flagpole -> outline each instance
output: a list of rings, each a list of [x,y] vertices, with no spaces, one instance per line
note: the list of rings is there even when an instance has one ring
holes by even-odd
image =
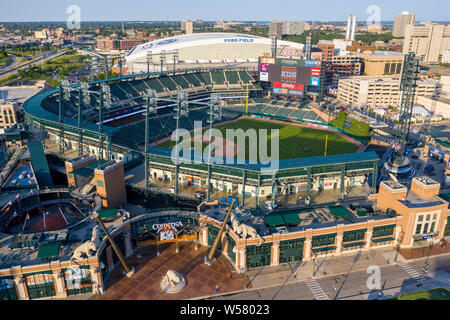
[[[326,135],[325,149],[324,156],[326,156],[327,150],[327,145],[328,135]]]

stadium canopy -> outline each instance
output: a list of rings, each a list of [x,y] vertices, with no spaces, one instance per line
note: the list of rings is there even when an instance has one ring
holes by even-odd
[[[29,150],[32,164],[33,170],[35,174],[39,187],[43,188],[46,187],[51,188],[54,186],[53,182],[48,165],[48,164],[41,141],[29,141],[27,145]]]
[[[273,227],[284,226],[285,224],[285,222],[282,216],[283,215],[268,215],[264,216],[264,218],[265,220],[269,226],[269,227]]]
[[[350,212],[349,211],[346,207],[342,206],[335,206],[333,207],[329,207],[329,211],[337,218],[339,217],[343,217],[348,216]]]
[[[293,212],[294,213],[283,214],[283,218],[286,224],[298,224],[302,221],[301,220],[298,214]]]
[[[43,243],[39,245],[38,258],[45,259],[46,259],[59,256],[59,250],[61,243],[62,242],[57,241],[55,242],[51,242]]]
[[[111,209],[106,209],[98,210],[97,213],[100,218],[110,218],[117,217],[118,209],[113,208]]]

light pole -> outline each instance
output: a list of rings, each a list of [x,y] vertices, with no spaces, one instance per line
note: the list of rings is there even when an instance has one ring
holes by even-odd
[[[156,105],[157,107],[157,95],[155,89],[147,89],[144,98],[146,102],[145,123],[145,146],[144,150],[145,156],[145,170],[146,202],[146,209],[148,213],[148,203],[150,184],[150,164],[149,151],[150,127],[149,118],[150,114],[156,114],[157,112]]]
[[[120,73],[120,77],[124,76],[123,75],[123,70],[122,70],[125,63],[126,65],[125,54],[122,52],[121,52],[119,58],[119,63]]]
[[[175,49],[173,55],[173,69],[174,73],[176,69],[176,64],[178,60],[178,54],[179,56],[178,49]]]
[[[187,100],[188,96],[187,92],[179,91],[177,95],[177,103],[175,107],[175,113],[174,117],[176,121],[176,134],[175,157],[175,181],[174,190],[175,200],[178,196],[178,178],[180,161],[179,160],[179,137],[180,139],[179,130],[180,118],[183,116],[187,116],[189,112],[189,104]]]
[[[210,201],[211,168],[212,148],[213,128],[213,124],[215,120],[220,120],[222,116],[223,112],[223,103],[219,95],[212,93],[209,105],[210,106],[209,115],[209,132],[208,161],[208,165],[207,188],[207,201]]]
[[[166,54],[165,50],[162,50],[160,54],[160,59],[161,67],[160,71],[162,74],[163,70],[163,66],[166,60]]]
[[[147,73],[150,73],[150,64],[152,64],[153,63],[152,58],[153,58],[152,53],[151,51],[147,51],[146,62],[147,60]]]

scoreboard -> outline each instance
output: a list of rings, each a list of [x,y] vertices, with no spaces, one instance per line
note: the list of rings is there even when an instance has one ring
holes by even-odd
[[[260,81],[268,81],[272,83],[273,89],[273,93],[277,94],[296,95],[302,95],[306,91],[316,92],[318,90],[314,88],[320,86],[321,69],[320,65],[320,61],[314,60],[292,59],[265,57],[260,57],[259,62],[259,67]]]

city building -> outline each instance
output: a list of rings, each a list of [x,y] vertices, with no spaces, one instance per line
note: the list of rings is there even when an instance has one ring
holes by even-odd
[[[339,79],[342,77],[356,76],[360,76],[362,67],[362,63],[361,58],[355,55],[349,54],[348,55],[334,56],[332,60],[331,66],[332,80],[332,86],[336,88],[338,87]]]
[[[278,39],[282,39],[283,33],[283,22],[281,21],[275,20],[269,23],[269,32],[268,34],[269,38],[274,37],[274,36]]]
[[[282,26],[282,31],[283,35],[300,35],[304,33],[305,31],[305,22],[301,21],[283,21]]]
[[[443,53],[442,58],[442,63],[446,64],[450,64],[450,48],[449,50],[445,50]]]
[[[107,51],[112,50],[119,50],[120,46],[119,41],[118,39],[106,38],[99,38],[101,39],[97,39],[97,47],[99,50],[103,50]]]
[[[17,119],[18,121],[17,113],[18,103],[14,102],[3,102],[5,103],[0,103],[0,129],[3,129],[8,128],[12,126],[18,122]]]
[[[393,28],[392,35],[395,37],[403,37],[405,36],[406,26],[409,25],[414,25],[415,21],[415,14],[411,14],[408,12],[403,12],[400,14],[395,15],[394,25]]]
[[[403,51],[406,54],[413,51],[419,58],[420,56],[422,62],[429,63],[434,63],[441,62],[444,52],[450,49],[450,26],[447,26],[439,24],[428,24],[430,25],[421,26],[407,25],[406,27]]]
[[[181,31],[184,31],[186,35],[187,34],[193,34],[193,22],[191,20],[181,21]]]
[[[340,78],[338,86],[338,100],[349,105],[360,107],[381,107],[386,108],[389,106],[394,107],[398,107],[400,103],[400,78],[388,76],[374,77],[359,76],[359,77]],[[416,93],[414,97],[414,104],[417,104],[418,97],[423,96],[435,96],[438,94],[440,85],[438,81],[432,80],[419,80],[417,83]]]
[[[441,96],[437,97],[427,96],[419,96],[417,100],[418,104],[423,106],[428,110],[432,111],[433,115],[440,116],[445,119],[450,119],[450,99]]]
[[[400,75],[402,71],[402,67],[404,59],[404,54],[391,51],[372,51],[374,52],[359,53],[355,53],[356,56],[360,57],[363,64],[363,68],[362,73],[366,76]]]
[[[346,35],[345,40],[355,41],[356,30],[357,26],[357,15],[349,15],[347,23],[346,31]]]
[[[123,50],[127,51],[138,45],[143,43],[144,42],[140,39],[120,39],[119,42],[119,50]]]

